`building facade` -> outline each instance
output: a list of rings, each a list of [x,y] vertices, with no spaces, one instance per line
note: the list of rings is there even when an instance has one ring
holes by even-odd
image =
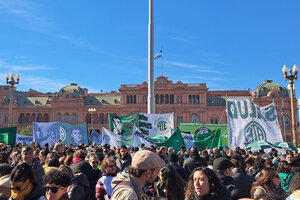
[[[111,113],[123,116],[138,113],[147,113],[147,108],[148,84],[144,81],[142,84],[132,85],[121,85],[118,92],[104,93],[89,93],[87,89],[79,87],[76,83],[72,83],[56,93],[41,93],[31,89],[25,92],[19,91],[14,88],[12,110],[13,108],[12,126],[16,126],[18,132],[24,129],[32,130],[32,122],[46,122],[59,121],[72,124],[78,124],[87,123],[90,131],[91,128],[102,130],[102,127],[109,128],[108,117],[108,113]],[[290,98],[288,90],[284,87],[269,80],[266,80],[250,93],[250,89],[244,90],[209,90],[205,83],[194,83],[190,84],[179,81],[175,83],[162,75],[155,80],[155,113],[167,113],[174,112],[175,127],[179,123],[209,123],[213,124],[222,123],[227,123],[226,103],[226,99],[247,97],[253,99],[258,105],[263,106],[267,105],[273,102],[275,103],[281,129],[284,138],[288,141],[292,141],[291,112]],[[10,86],[0,86],[0,128],[8,126],[10,95]],[[89,112],[89,108],[95,108],[96,111]]]

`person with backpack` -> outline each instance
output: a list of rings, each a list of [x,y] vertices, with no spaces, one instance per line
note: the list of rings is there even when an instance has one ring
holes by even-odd
[[[152,184],[156,179],[158,175],[160,168],[165,167],[165,162],[156,154],[151,151],[147,150],[142,150],[135,153],[132,158],[132,162],[130,166],[129,165],[128,173],[125,169],[122,173],[118,173],[116,177],[112,181],[112,186],[114,189],[110,200],[117,200],[121,199],[124,200],[128,199],[133,200],[146,200],[150,198],[144,193],[142,188],[147,185]]]

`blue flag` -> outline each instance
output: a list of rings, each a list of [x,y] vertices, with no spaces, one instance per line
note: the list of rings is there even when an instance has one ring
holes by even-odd
[[[93,129],[91,132],[91,134],[89,140],[89,141],[92,145],[94,142],[98,145],[102,143],[102,137],[97,131]]]
[[[158,54],[155,55],[154,59],[158,59],[162,57],[162,49],[161,49]]]

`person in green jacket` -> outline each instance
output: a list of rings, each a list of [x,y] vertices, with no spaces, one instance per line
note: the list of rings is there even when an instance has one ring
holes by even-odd
[[[289,184],[291,179],[294,175],[295,174],[291,172],[291,165],[286,161],[282,161],[279,163],[278,170],[279,175],[280,179],[280,182],[281,186],[286,193],[288,194],[289,188]]]

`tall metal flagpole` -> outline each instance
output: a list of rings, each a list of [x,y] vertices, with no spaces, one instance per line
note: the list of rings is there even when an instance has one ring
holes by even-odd
[[[155,110],[154,91],[154,33],[153,14],[153,1],[155,0],[149,0],[149,16],[148,35],[148,114],[155,114]]]

